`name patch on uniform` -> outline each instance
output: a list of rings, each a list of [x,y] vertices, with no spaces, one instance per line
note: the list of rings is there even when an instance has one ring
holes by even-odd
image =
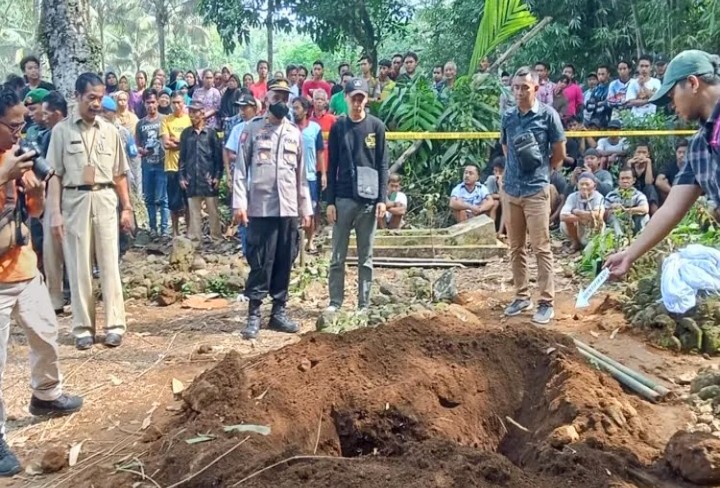
[[[71,146],[72,145],[77,144],[82,144],[82,141],[70,141]]]
[[[365,143],[366,147],[370,149],[374,149],[376,146],[376,136],[373,132],[373,134],[368,134],[365,139]]]

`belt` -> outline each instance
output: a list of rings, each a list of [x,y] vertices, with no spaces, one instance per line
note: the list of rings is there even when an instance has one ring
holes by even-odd
[[[98,191],[100,190],[114,188],[115,185],[112,183],[98,183],[100,184],[88,185],[66,186],[63,188],[67,190],[88,191]]]

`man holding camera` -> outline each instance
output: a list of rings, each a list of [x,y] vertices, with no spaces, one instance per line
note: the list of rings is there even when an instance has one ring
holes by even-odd
[[[18,144],[23,127],[26,110],[15,92],[3,89],[0,93],[0,380],[6,363],[11,320],[13,315],[26,334],[30,351],[32,395],[29,410],[32,415],[65,415],[78,411],[82,406],[82,398],[63,394],[59,366],[57,342],[58,325],[48,291],[37,268],[37,259],[29,239],[29,231],[24,223],[28,217],[38,218],[42,214],[45,201],[45,182],[32,171],[37,153],[30,151],[18,156]],[[6,414],[0,393],[0,476],[11,476],[20,472],[21,468],[18,460],[8,447],[4,437]]]
[[[540,299],[532,321],[539,324],[547,324],[554,317],[553,302],[554,298],[553,261],[549,230],[551,208],[550,201],[550,174],[552,169],[561,166],[566,154],[564,130],[558,113],[550,106],[540,102],[537,98],[539,83],[538,74],[526,66],[516,72],[512,82],[512,91],[517,105],[503,115],[501,126],[501,141],[506,159],[503,189],[503,208],[510,245],[510,257],[516,296],[512,303],[505,309],[505,316],[514,316],[533,308],[528,285],[527,252],[527,235],[537,258]]]
[[[92,262],[94,257],[98,265],[105,313],[105,347],[116,347],[121,344],[126,325],[123,295],[119,267],[118,222],[118,199],[121,207],[120,226],[127,231],[132,227],[133,211],[129,197],[127,175],[129,168],[120,134],[114,126],[99,117],[102,111],[102,100],[105,93],[103,81],[95,73],[83,73],[76,79],[77,114],[61,122],[53,130],[47,161],[55,171],[55,177],[50,180],[48,211],[52,213],[51,226],[55,238],[62,239],[71,286],[73,329],[76,349],[89,350],[95,342],[95,298],[93,290]]]

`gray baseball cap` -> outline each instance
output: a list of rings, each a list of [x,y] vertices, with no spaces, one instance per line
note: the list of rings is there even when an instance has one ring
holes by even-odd
[[[699,76],[715,73],[716,67],[712,60],[713,56],[705,51],[697,50],[686,50],[674,57],[667,67],[666,71],[663,78],[661,88],[650,98],[649,102],[658,105],[665,105],[670,102],[669,94],[676,84],[681,81],[692,75]]]

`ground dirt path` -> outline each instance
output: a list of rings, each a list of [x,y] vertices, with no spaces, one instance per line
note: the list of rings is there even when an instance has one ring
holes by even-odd
[[[90,472],[116,473],[116,463],[147,455],[155,426],[167,423],[179,414],[181,402],[174,398],[171,389],[172,380],[177,379],[187,387],[203,371],[215,365],[232,349],[244,357],[252,357],[300,341],[302,336],[290,336],[263,331],[260,339],[252,346],[238,335],[245,309],[244,304],[234,304],[225,309],[210,311],[187,310],[175,305],[165,308],[130,302],[128,306],[129,331],[121,348],[112,351],[98,346],[87,352],[75,351],[69,333],[69,318],[61,319],[61,363],[67,391],[85,396],[85,405],[82,411],[68,418],[34,421],[26,409],[30,396],[28,350],[22,331],[14,326],[11,335],[8,363],[3,380],[3,392],[9,416],[8,441],[25,466],[37,462],[49,447],[65,448],[83,442],[78,465],[55,474],[35,476],[25,473],[13,479],[0,481],[0,486],[25,487],[75,487],[93,486],[86,476]],[[560,279],[556,319],[551,328],[579,338],[627,365],[661,378],[667,386],[684,391],[670,382],[677,375],[707,365],[710,361],[698,356],[677,355],[645,345],[643,338],[630,333],[620,312],[612,310],[576,314],[573,309],[575,286],[569,279]],[[506,320],[502,315],[502,306],[511,296],[507,263],[498,262],[483,268],[458,270],[458,285],[461,292],[460,303],[470,311],[482,310],[484,315],[492,317],[492,327],[509,328],[529,322],[529,315]],[[648,405],[654,414],[645,419],[665,441],[687,422],[688,411],[682,402]],[[301,320],[303,333],[314,330],[315,317],[326,302],[326,287],[318,283],[311,285],[313,299],[303,302],[293,299],[290,315]],[[378,279],[393,281],[399,270],[378,270]],[[350,286],[346,293],[351,297],[356,291]],[[351,271],[347,280],[354,281],[355,273]]]

